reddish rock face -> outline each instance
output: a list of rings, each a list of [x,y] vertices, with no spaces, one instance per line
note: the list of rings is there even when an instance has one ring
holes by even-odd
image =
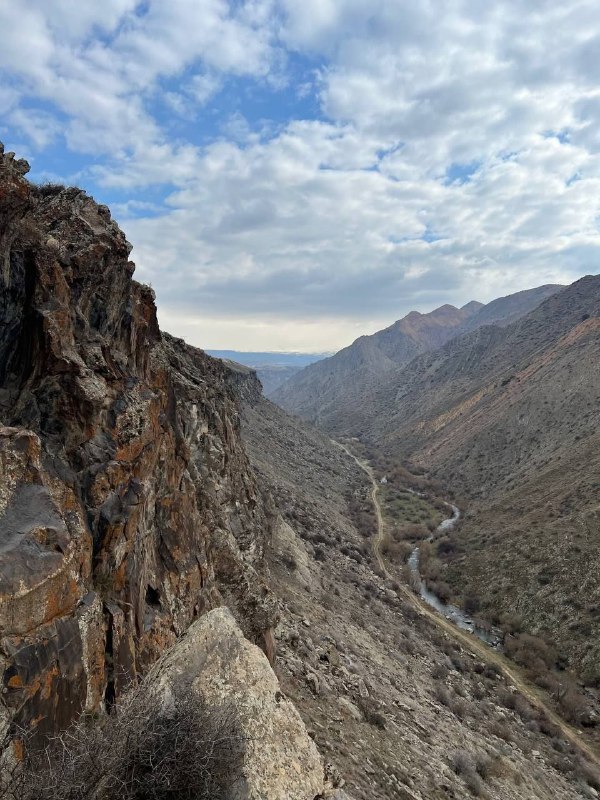
[[[4,688],[0,708],[0,731],[12,722],[46,731],[67,724],[80,710],[111,702],[125,684],[138,675],[202,613],[221,604],[230,605],[247,637],[262,642],[275,621],[275,603],[261,576],[270,518],[250,469],[240,437],[237,381],[223,364],[159,331],[152,290],[133,281],[129,245],[107,209],[77,189],[32,186],[23,178],[28,166],[0,150],[0,422],[6,426],[0,432],[0,666]]]

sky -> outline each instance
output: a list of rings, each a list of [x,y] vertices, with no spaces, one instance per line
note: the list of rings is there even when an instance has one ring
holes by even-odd
[[[332,351],[413,311],[428,311],[444,303],[483,301],[549,282],[567,283],[598,270],[600,247],[600,7],[596,1],[496,0],[113,0],[0,0],[0,141],[31,162],[31,180],[76,183],[109,207],[134,247],[136,278],[155,288],[161,327],[201,347],[246,350]]]

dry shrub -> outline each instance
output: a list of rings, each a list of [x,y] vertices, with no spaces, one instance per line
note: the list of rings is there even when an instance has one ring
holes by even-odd
[[[448,707],[450,707],[452,703],[452,698],[447,688],[443,684],[437,683],[435,687],[435,696],[439,702]]]
[[[504,722],[498,721],[494,721],[490,726],[490,732],[497,737],[509,743],[513,741],[513,733],[509,725]]]
[[[600,792],[600,769],[586,760],[580,758],[576,765],[576,774],[592,788],[597,792]]]
[[[65,185],[58,183],[54,183],[48,182],[36,186],[35,190],[40,197],[44,197],[53,196],[57,195],[61,193],[66,189]]]
[[[559,702],[561,710],[566,719],[571,722],[577,724],[585,724],[586,716],[589,710],[589,702],[585,696],[579,692],[573,687],[568,687],[565,693],[561,694]]]
[[[376,701],[369,697],[361,697],[357,700],[357,704],[365,720],[368,724],[381,730],[385,730],[386,726],[386,719],[379,709],[380,708]]]
[[[542,673],[551,668],[556,664],[557,654],[554,648],[540,638],[526,633],[523,633],[505,637],[505,651],[508,656],[517,663],[539,673]]]
[[[5,800],[217,800],[224,798],[238,775],[244,748],[237,721],[232,713],[222,708],[206,708],[198,696],[190,691],[182,694],[166,707],[162,707],[153,694],[139,688],[131,691],[111,714],[99,720],[83,717],[65,732],[55,737],[44,747],[26,747],[23,768],[3,771],[0,780],[0,799]]]
[[[396,564],[402,564],[410,556],[413,548],[411,544],[401,541],[397,541],[386,533],[386,537],[382,545],[381,550],[382,554],[391,561]]]
[[[537,721],[540,731],[545,735],[551,738],[560,738],[561,734],[561,730],[544,712],[540,712]]]
[[[438,663],[433,666],[432,671],[432,677],[437,680],[443,680],[447,678],[449,671],[448,666],[443,663]]]
[[[463,699],[460,698],[451,700],[450,709],[454,714],[457,717],[462,720],[466,719],[468,717],[470,708],[468,703],[466,703]]]
[[[521,718],[525,722],[536,719],[539,714],[529,703],[525,697],[516,691],[512,691],[503,688],[498,691],[497,695],[498,703],[508,709],[515,711]]]
[[[473,795],[477,797],[486,797],[487,794],[483,786],[480,772],[478,768],[478,758],[474,758],[468,753],[461,750],[454,753],[452,760],[452,765],[454,772],[462,778]]]

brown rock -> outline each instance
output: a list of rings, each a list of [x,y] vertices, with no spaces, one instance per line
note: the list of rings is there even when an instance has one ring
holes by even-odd
[[[159,331],[152,290],[133,281],[130,246],[108,211],[79,189],[31,186],[23,177],[26,165],[0,150],[0,355],[0,424],[7,426],[0,433],[0,666],[3,672],[5,717],[38,724],[39,730],[65,724],[82,709],[112,701],[129,679],[143,672],[200,615],[226,601],[248,637],[262,644],[274,658],[272,630],[276,620],[276,605],[263,577],[264,550],[273,519],[258,489],[240,437],[240,387],[234,374],[218,361]],[[245,392],[255,378],[244,376]]]

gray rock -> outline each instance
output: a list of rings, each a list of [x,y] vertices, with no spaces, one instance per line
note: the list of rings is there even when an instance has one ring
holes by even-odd
[[[319,695],[321,687],[320,688],[320,683],[319,679],[317,675],[313,673],[308,673],[306,677],[307,682],[315,695]]]
[[[146,681],[149,691],[155,691],[165,704],[175,695],[191,687],[207,705],[234,709],[239,721],[241,734],[246,741],[242,772],[231,789],[230,800],[310,800],[326,791],[323,765],[318,752],[293,704],[282,695],[277,679],[264,653],[244,637],[228,608],[219,608],[210,612],[192,625],[185,634],[152,668]]]
[[[359,709],[352,701],[345,697],[338,698],[338,704],[341,708],[343,713],[347,716],[354,719],[356,721],[362,721],[362,715]]]

